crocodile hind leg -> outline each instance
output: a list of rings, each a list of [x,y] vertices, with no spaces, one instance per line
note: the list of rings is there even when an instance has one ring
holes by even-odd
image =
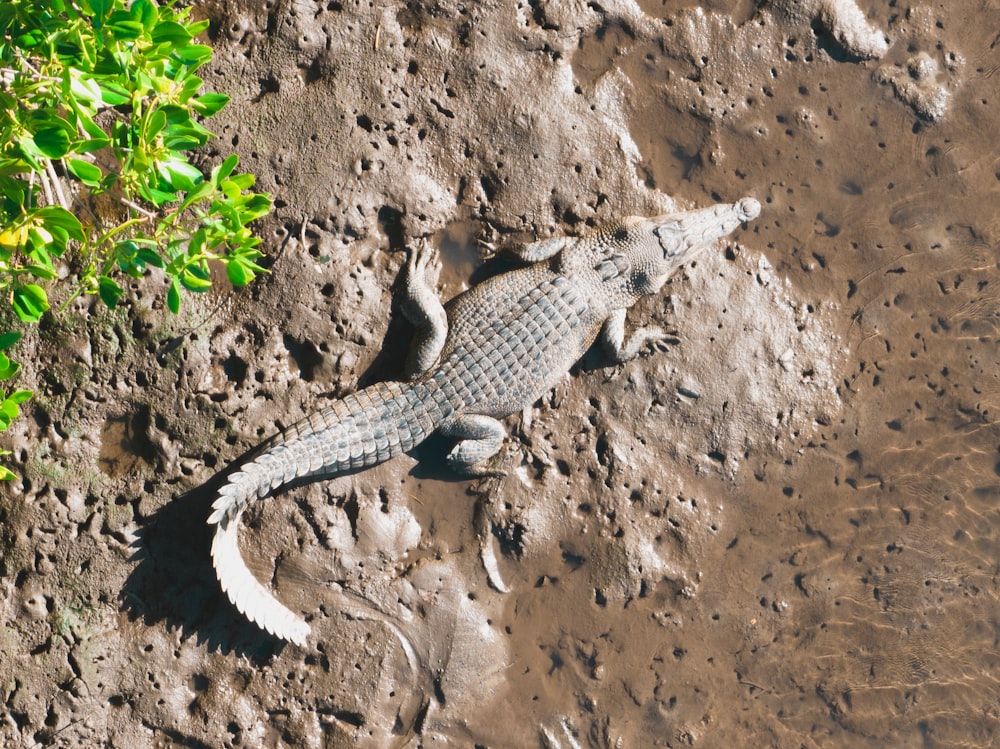
[[[549,259],[569,245],[575,242],[574,238],[561,236],[536,241],[514,248],[512,252],[525,262],[538,262]]]
[[[400,302],[403,315],[416,327],[416,338],[410,351],[406,365],[408,377],[415,377],[428,370],[437,362],[447,336],[448,326],[446,313],[438,295],[432,286],[428,276],[437,274],[439,267],[437,252],[425,239],[410,249],[404,271]]]
[[[489,416],[474,414],[468,414],[453,417],[439,427],[439,433],[460,440],[447,455],[449,466],[457,473],[470,476],[482,476],[498,473],[491,467],[489,459],[499,452],[507,435],[504,425],[498,420]]]

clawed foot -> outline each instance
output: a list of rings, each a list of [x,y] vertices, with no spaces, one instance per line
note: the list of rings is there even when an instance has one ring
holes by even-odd
[[[635,358],[647,343],[651,343],[656,350],[665,351],[668,343],[676,342],[672,335],[658,326],[648,326],[637,329],[626,340],[625,333],[625,310],[621,309],[612,314],[606,321],[601,332],[601,341],[606,351],[619,363],[628,361]]]
[[[664,352],[668,350],[668,344],[676,342],[675,336],[658,326],[650,326],[636,329],[626,342],[616,348],[612,348],[610,352],[618,363],[627,362],[638,357],[647,345],[655,351]]]
[[[403,314],[417,328],[417,334],[407,361],[407,372],[410,377],[414,377],[426,371],[435,364],[446,340],[448,329],[447,315],[433,285],[440,271],[441,265],[437,251],[427,240],[421,240],[409,249],[403,276],[403,286],[400,301]]]
[[[504,466],[505,460],[498,453],[481,460],[471,460],[464,449],[460,449],[467,443],[461,442],[452,449],[446,457],[450,469],[458,475],[471,478],[505,477],[508,473]]]
[[[438,251],[427,240],[421,240],[414,245],[408,248],[408,254],[406,264],[406,276],[408,284],[421,284],[430,286],[429,277],[436,278],[441,269],[441,264]]]
[[[676,342],[675,336],[659,326],[648,326],[635,330],[622,352],[623,361],[634,358],[639,355],[640,351],[649,344],[655,350],[661,352],[667,351],[670,343]]]

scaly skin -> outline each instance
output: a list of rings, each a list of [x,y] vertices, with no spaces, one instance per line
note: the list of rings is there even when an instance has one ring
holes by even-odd
[[[424,276],[435,255],[425,244],[411,253],[405,269],[403,311],[418,327],[419,341],[410,362],[417,373],[411,381],[380,383],[351,394],[294,425],[266,443],[227,476],[208,522],[217,525],[211,551],[220,585],[240,612],[271,635],[303,645],[310,629],[305,620],[278,602],[249,572],[238,550],[238,521],[247,506],[295,480],[323,478],[376,465],[415,447],[435,431],[459,440],[447,460],[460,473],[477,474],[500,448],[507,433],[499,419],[524,409],[553,387],[598,337],[618,362],[633,358],[647,341],[663,338],[660,328],[641,328],[625,339],[625,313],[640,297],[657,292],[679,266],[760,213],[760,203],[748,197],[740,202],[650,218],[632,217],[613,222],[579,238],[562,237],[528,244],[518,254],[531,265],[489,279],[460,295],[443,308]]]

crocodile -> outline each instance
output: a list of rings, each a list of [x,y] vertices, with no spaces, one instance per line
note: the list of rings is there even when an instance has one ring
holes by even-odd
[[[514,251],[526,265],[483,281],[443,305],[429,283],[429,269],[438,261],[430,243],[423,242],[410,249],[401,274],[401,311],[418,331],[407,363],[409,380],[377,383],[340,398],[281,432],[228,469],[208,522],[216,526],[211,551],[218,581],[232,603],[250,621],[277,638],[304,646],[310,629],[305,619],[279,602],[249,571],[238,549],[238,529],[241,515],[250,504],[292,484],[332,477],[371,467],[416,447],[434,432],[457,440],[445,459],[456,472],[473,476],[488,472],[507,435],[501,419],[529,407],[559,382],[598,338],[616,363],[632,359],[649,343],[664,340],[666,332],[655,326],[641,327],[626,336],[626,311],[640,298],[658,291],[679,266],[760,213],[760,202],[748,197],[733,203],[651,217],[630,217],[613,221],[579,237],[559,236],[528,243]]]

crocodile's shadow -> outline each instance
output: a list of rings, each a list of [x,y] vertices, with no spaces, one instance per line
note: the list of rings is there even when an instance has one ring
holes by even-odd
[[[283,643],[263,633],[243,618],[229,602],[218,585],[209,552],[212,530],[207,523],[211,503],[225,476],[219,474],[201,486],[165,504],[144,520],[134,543],[133,568],[120,592],[120,603],[130,619],[151,627],[165,622],[168,628],[180,630],[182,638],[194,637],[210,651],[242,654],[259,665],[284,648]]]
[[[132,569],[119,595],[120,605],[129,618],[151,627],[164,622],[168,628],[180,630],[183,639],[194,637],[210,651],[243,655],[258,663],[264,663],[284,649],[285,643],[261,631],[241,616],[219,587],[209,552],[213,531],[207,520],[218,489],[242,461],[257,450],[259,446],[248,451],[200,486],[166,503],[143,521],[133,544]],[[359,388],[376,381],[398,378],[404,364],[412,329],[399,313],[395,301],[389,325],[379,353],[359,379]],[[447,468],[443,458],[448,440],[435,436],[409,453],[419,461],[412,472],[416,477],[461,480]],[[286,500],[288,492],[318,479],[294,481],[270,497],[274,501]]]

